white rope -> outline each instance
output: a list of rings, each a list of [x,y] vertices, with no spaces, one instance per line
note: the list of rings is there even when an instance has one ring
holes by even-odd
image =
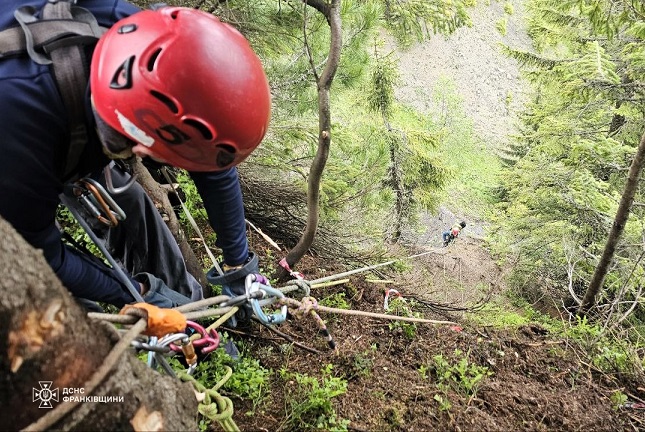
[[[165,165],[161,170],[166,180],[179,200],[179,201],[184,212],[191,225],[201,240],[205,248],[207,253],[211,260],[214,266],[217,270],[220,276],[224,273],[221,269],[217,260],[210,249],[203,236],[200,229],[191,214],[187,207],[184,203],[176,189],[174,184],[171,180],[168,174]]]

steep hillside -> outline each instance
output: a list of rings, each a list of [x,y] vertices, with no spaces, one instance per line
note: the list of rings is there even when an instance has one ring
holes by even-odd
[[[503,145],[514,130],[516,116],[526,98],[526,88],[521,82],[518,64],[501,53],[500,44],[526,49],[532,45],[525,31],[523,2],[519,0],[504,2],[492,0],[489,7],[484,0],[472,11],[472,26],[461,28],[448,37],[437,36],[428,41],[398,53],[401,84],[396,93],[400,102],[413,106],[422,112],[429,112],[438,108],[432,98],[432,91],[442,78],[447,78],[455,83],[458,93],[463,100],[463,108],[475,125],[475,129],[488,148]],[[506,35],[501,34],[496,24],[506,18]],[[504,7],[506,3],[512,4],[512,14],[505,13]]]
[[[454,178],[448,186],[444,203],[435,214],[422,214],[422,231],[405,234],[407,241],[418,246],[436,246],[440,244],[440,234],[457,219],[465,220],[470,224],[465,234],[479,238],[485,235],[487,206],[481,203],[481,196],[473,193],[473,189],[485,189],[495,184],[495,176],[499,167],[495,157],[499,148],[504,148],[515,131],[518,114],[527,98],[528,86],[521,80],[518,62],[503,55],[500,48],[502,44],[513,48],[530,49],[531,42],[525,31],[525,11],[521,0],[503,2],[492,0],[489,6],[482,0],[471,14],[473,26],[461,28],[448,37],[437,36],[428,41],[404,50],[396,50],[401,81],[396,93],[398,101],[433,117],[441,116],[447,109],[441,95],[445,90],[446,83],[453,86],[468,123],[472,123],[474,134],[472,147],[464,148],[467,143],[455,142],[442,143],[441,153],[454,156],[445,158],[444,162],[454,171]],[[501,23],[505,23],[505,36],[500,31]],[[391,41],[390,48],[395,49]]]
[[[323,304],[383,314],[385,289],[396,289],[404,298],[393,303],[389,313],[450,321],[454,324],[413,324],[363,316],[358,313],[320,313],[338,346],[331,351],[311,315],[289,321],[278,328],[300,345],[292,345],[261,327],[254,327],[243,335],[263,367],[276,371],[288,369],[290,373],[274,374],[264,403],[259,409],[247,400],[236,404],[236,410],[252,414],[235,416],[242,430],[283,431],[304,430],[304,423],[325,425],[322,430],[377,431],[461,431],[634,430],[645,424],[642,413],[615,396],[622,395],[637,403],[642,384],[641,377],[615,375],[583,360],[586,347],[555,335],[549,326],[514,313],[513,304],[489,302],[492,297],[504,291],[504,271],[487,252],[483,243],[486,223],[484,214],[448,199],[437,214],[424,214],[422,232],[406,232],[405,240],[419,256],[403,260],[396,268],[386,267],[372,273],[353,275],[347,283],[311,292]],[[504,3],[480,4],[473,13],[473,27],[461,29],[447,39],[440,37],[398,53],[403,86],[397,90],[398,100],[430,114],[439,109],[431,91],[446,78],[452,81],[480,140],[481,152],[493,153],[506,143],[526,95],[517,64],[501,55],[497,45],[501,42],[514,47],[528,47],[531,43],[524,30],[521,0],[512,0],[513,14]],[[457,218],[466,218],[469,224],[463,236],[448,248],[441,248],[440,234]],[[334,273],[334,265],[311,258],[299,266],[309,280]],[[303,391],[301,377],[305,375],[319,378]],[[506,18],[506,36],[500,36],[498,22]],[[347,382],[346,392],[340,391],[334,378]],[[325,404],[332,397],[333,419]]]
[[[388,267],[378,272],[353,275],[348,283],[311,291],[321,304],[347,308],[343,314],[319,312],[337,345],[335,351],[329,348],[314,318],[308,314],[280,325],[278,329],[289,341],[256,324],[246,331],[234,331],[234,337],[243,339],[262,366],[274,371],[262,403],[257,406],[250,400],[234,400],[236,422],[244,431],[290,431],[313,430],[305,425],[323,424],[321,430],[378,431],[565,431],[584,430],[603,431],[636,430],[645,423],[645,417],[638,406],[642,378],[610,373],[585,360],[587,347],[551,332],[550,326],[513,313],[511,305],[496,306],[488,302],[482,310],[464,315],[460,308],[469,305],[478,308],[493,294],[502,289],[502,273],[477,239],[465,238],[445,249],[427,249],[425,255],[408,259],[398,271]],[[384,314],[384,294],[386,287],[396,289],[405,299],[390,301],[390,314],[453,321],[453,324],[414,324],[361,315],[362,311]],[[308,280],[335,273],[330,264],[310,259],[303,267]],[[625,395],[637,405],[627,405],[615,395]]]

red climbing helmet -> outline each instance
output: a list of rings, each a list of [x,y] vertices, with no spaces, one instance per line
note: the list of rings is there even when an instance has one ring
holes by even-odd
[[[260,61],[245,39],[237,30],[208,13],[194,9],[178,7],[164,7],[157,10],[145,10],[117,22],[100,39],[94,52],[91,64],[90,83],[95,110],[104,122],[129,138],[143,145],[146,154],[178,167],[194,171],[213,171],[222,170],[239,164],[259,145],[267,130],[270,117],[270,92],[268,82]]]

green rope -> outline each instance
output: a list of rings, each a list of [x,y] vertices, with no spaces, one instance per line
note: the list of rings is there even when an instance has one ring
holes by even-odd
[[[204,394],[204,400],[198,404],[198,409],[199,413],[212,421],[217,421],[225,432],[240,432],[239,428],[233,420],[233,413],[234,411],[232,401],[227,397],[220,395],[217,391],[232,375],[232,368],[225,366],[227,370],[225,375],[212,389],[208,389],[193,377],[189,375],[184,371],[177,372],[178,377],[183,381],[192,383],[197,392]]]

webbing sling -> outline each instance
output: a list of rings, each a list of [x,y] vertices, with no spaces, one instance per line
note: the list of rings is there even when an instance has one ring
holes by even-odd
[[[37,17],[37,10],[30,6],[19,7],[13,14],[20,25],[0,32],[0,59],[28,54],[34,62],[44,65],[51,65],[54,77],[68,114],[70,129],[70,141],[64,167],[62,171],[64,180],[69,177],[78,163],[88,136],[85,124],[85,94],[88,82],[88,65],[85,57],[84,46],[95,43],[105,30],[99,26],[94,16],[87,10],[73,5],[74,0],[49,0],[42,9],[42,18]]]

